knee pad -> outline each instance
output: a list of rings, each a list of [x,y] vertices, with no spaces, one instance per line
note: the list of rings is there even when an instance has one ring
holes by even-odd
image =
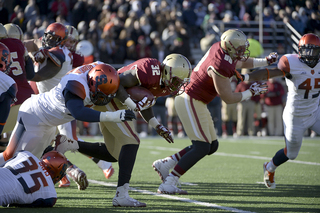
[[[192,150],[196,152],[198,156],[199,155],[204,156],[208,154],[210,152],[210,148],[211,144],[208,143],[203,141],[192,141],[193,145],[192,146]]]
[[[213,154],[214,153],[218,150],[219,142],[217,140],[213,140],[215,141],[212,141],[210,148],[210,150],[208,154],[209,155]]]

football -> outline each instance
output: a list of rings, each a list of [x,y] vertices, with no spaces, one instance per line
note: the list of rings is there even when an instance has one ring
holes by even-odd
[[[148,100],[152,102],[154,99],[154,95],[147,89],[143,87],[138,86],[134,86],[134,87],[127,88],[126,90],[132,100],[136,103],[140,101],[146,96],[147,96]]]

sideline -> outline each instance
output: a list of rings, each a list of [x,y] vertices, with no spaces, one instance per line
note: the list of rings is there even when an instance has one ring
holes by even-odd
[[[191,203],[198,205],[215,208],[218,209],[234,212],[243,213],[253,213],[255,212],[246,211],[234,208],[222,206],[216,204],[198,201],[196,200],[191,200],[191,199],[174,196],[175,195],[160,194],[153,192],[145,190],[141,190],[131,187],[128,190],[138,192],[144,194],[152,195],[162,197],[169,199],[177,200],[179,201]],[[117,185],[118,184],[103,182],[104,181],[99,181],[88,179],[88,180],[90,183],[102,185],[107,186],[116,187]]]

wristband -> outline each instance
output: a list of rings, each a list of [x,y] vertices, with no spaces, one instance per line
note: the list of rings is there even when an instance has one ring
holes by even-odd
[[[241,92],[242,96],[241,100],[239,101],[241,102],[251,97],[252,97],[253,94],[252,93],[249,89],[243,92]]]
[[[154,117],[153,117],[149,120],[148,124],[149,123],[155,130],[157,126],[160,125],[160,124],[156,118]]]
[[[117,110],[119,111],[111,112],[101,112],[100,115],[100,122],[121,122],[120,116],[121,112],[121,110]]]
[[[124,104],[130,108],[131,110],[135,110],[137,105],[136,104],[129,96],[124,102]]]
[[[266,58],[253,58],[253,67],[255,68],[257,67],[268,66],[268,63]]]

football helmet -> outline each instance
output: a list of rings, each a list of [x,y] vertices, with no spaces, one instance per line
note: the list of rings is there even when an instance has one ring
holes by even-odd
[[[102,106],[108,104],[115,96],[120,84],[120,79],[118,74],[116,70],[111,65],[107,64],[99,64],[90,70],[87,75],[88,83],[90,91],[90,98],[93,104],[100,106]]]
[[[5,74],[9,74],[10,70],[10,66],[12,62],[11,59],[10,51],[9,51],[8,47],[4,44],[0,42],[0,71],[4,72]]]
[[[169,54],[164,60],[161,65],[162,69],[162,81],[167,89],[168,90],[170,91],[172,95],[182,94],[184,92],[184,88],[190,81],[190,77],[192,69],[191,63],[189,61],[186,57],[180,54]],[[183,86],[183,90],[179,90],[182,88]]]
[[[299,48],[299,60],[307,65],[312,68],[316,66],[319,61],[320,57],[320,39],[317,35],[312,33],[308,33],[308,34],[303,35],[299,41],[298,50]]]
[[[5,24],[4,27],[5,27],[9,38],[14,38],[18,39],[22,41],[23,37],[23,33],[21,28],[17,25],[12,23],[7,23],[9,24]]]
[[[68,32],[67,28],[62,24],[57,22],[50,24],[46,29],[42,38],[42,46],[46,48],[51,48],[56,47],[60,45],[64,45],[64,42],[65,44],[67,38]]]
[[[7,38],[8,36],[6,29],[3,24],[0,23],[0,39]]]
[[[55,151],[51,151],[44,154],[41,159],[43,165],[50,175],[52,179],[54,184],[58,182],[65,174],[65,172],[67,168],[67,160],[65,156],[59,152]]]
[[[226,31],[221,35],[221,47],[224,51],[226,53],[234,60],[246,61],[249,57],[250,55],[250,51],[248,50],[249,44],[249,43],[245,34],[241,31],[237,29],[230,29]]]
[[[65,43],[65,46],[72,52],[74,52],[76,49],[77,44],[79,40],[79,34],[76,28],[72,26],[68,25],[66,27],[68,31],[68,37]]]

